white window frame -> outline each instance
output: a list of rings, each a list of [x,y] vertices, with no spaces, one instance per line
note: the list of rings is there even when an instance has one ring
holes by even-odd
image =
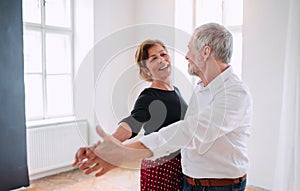
[[[53,123],[57,123],[74,120],[74,108],[71,108],[72,114],[66,116],[52,117],[47,116],[47,75],[52,75],[47,73],[46,68],[46,52],[45,48],[46,44],[45,45],[46,39],[46,33],[51,33],[68,35],[70,38],[70,50],[71,74],[59,74],[60,75],[71,75],[71,84],[70,84],[72,91],[73,96],[74,76],[75,72],[74,61],[74,4],[73,0],[70,0],[70,14],[71,20],[70,27],[66,27],[52,26],[46,25],[45,16],[45,6],[47,6],[46,0],[40,0],[41,10],[41,24],[27,22],[23,21],[23,27],[24,31],[31,31],[40,32],[41,36],[42,68],[42,84],[43,90],[42,89],[43,95],[43,114],[42,118],[31,118],[26,121],[28,127],[45,124]],[[32,74],[41,74],[41,73],[25,73],[24,71],[24,76]],[[57,74],[52,74],[55,75],[59,75]]]
[[[233,35],[237,34],[241,34],[243,39],[243,23],[240,25],[227,25],[225,22],[225,17],[226,11],[225,13],[224,3],[226,0],[193,0],[193,6],[194,8],[193,13],[194,11],[193,20],[193,24],[194,28],[203,24],[207,22],[214,22],[216,21],[206,20],[205,19],[197,22],[197,19],[199,19],[197,7],[200,5],[198,4],[204,4],[208,1],[209,1],[215,4],[215,6],[211,7],[215,10],[208,10],[211,11],[219,11],[221,12],[216,13],[221,15],[221,18],[219,18],[219,22],[216,22],[223,25],[231,31]],[[242,75],[242,69],[241,71],[242,65],[242,61],[243,57],[242,50],[241,51],[241,57],[239,63],[234,63],[235,65],[234,67],[236,68],[235,72],[240,78]],[[243,0],[241,0],[239,1],[243,3]],[[235,54],[235,50],[234,53],[232,54]],[[239,64],[241,65],[236,65]]]

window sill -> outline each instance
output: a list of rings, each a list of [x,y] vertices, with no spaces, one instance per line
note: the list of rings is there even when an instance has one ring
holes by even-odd
[[[49,125],[56,125],[72,122],[76,122],[76,118],[73,116],[68,117],[56,118],[51,119],[41,120],[31,121],[27,121],[26,124],[27,129],[31,128],[35,128]]]

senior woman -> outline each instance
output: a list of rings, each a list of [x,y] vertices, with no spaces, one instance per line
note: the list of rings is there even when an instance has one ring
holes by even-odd
[[[113,136],[122,142],[136,136],[143,127],[145,134],[149,134],[155,132],[168,125],[184,118],[187,107],[187,105],[181,96],[179,91],[176,87],[172,85],[171,78],[172,64],[166,47],[160,40],[146,40],[139,45],[135,54],[135,61],[139,69],[140,76],[146,81],[151,82],[150,86],[142,91],[136,101],[134,107],[129,116],[121,120],[118,127]],[[182,179],[181,158],[179,151],[153,161],[149,160],[142,160],[141,165],[140,183],[141,191],[156,190],[166,190],[173,191],[182,189]],[[94,147],[80,148],[76,154],[74,165],[80,164],[78,169],[86,170],[86,174],[93,172],[98,172],[95,176],[99,176],[115,167],[110,164],[97,157],[92,151]],[[101,162],[101,170],[97,164]],[[105,168],[102,168],[104,163],[106,163]],[[81,162],[87,158],[87,161]]]

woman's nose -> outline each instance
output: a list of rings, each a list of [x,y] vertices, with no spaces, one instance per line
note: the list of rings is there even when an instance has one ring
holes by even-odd
[[[158,59],[159,63],[162,63],[160,62],[165,61],[165,58],[163,56],[159,56]]]

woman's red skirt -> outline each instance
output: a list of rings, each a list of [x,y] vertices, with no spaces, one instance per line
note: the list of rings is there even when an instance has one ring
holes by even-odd
[[[151,160],[143,160],[141,164],[141,173],[140,177],[141,181],[140,180],[141,191],[173,191],[182,190],[182,184],[183,186],[182,179],[183,177],[181,165],[181,161],[180,156],[171,159],[161,158],[153,161]]]

